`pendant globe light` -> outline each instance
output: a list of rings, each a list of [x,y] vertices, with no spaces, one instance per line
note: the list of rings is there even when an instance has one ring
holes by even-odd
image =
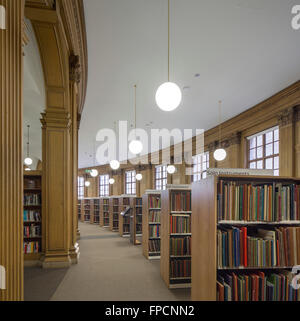
[[[168,165],[167,168],[167,172],[170,174],[174,174],[176,170],[176,167],[173,165]]]
[[[129,149],[131,153],[136,155],[141,153],[143,149],[143,145],[141,141],[136,139],[136,95],[137,85],[134,85],[135,99],[134,109],[135,121],[134,125],[135,135],[135,139],[131,141],[129,145]]]
[[[110,178],[109,180],[109,184],[112,185],[115,183],[115,179],[114,178]]]
[[[111,169],[115,170],[119,169],[120,165],[120,162],[118,160],[114,159],[110,161],[110,165]],[[114,123],[114,127],[115,133],[117,132],[116,125],[116,120]],[[113,181],[112,185],[114,183]]]
[[[96,169],[92,169],[90,172],[91,177],[97,177],[98,175],[98,170]],[[94,143],[94,167],[96,162],[95,159],[95,141]]]
[[[222,161],[226,158],[227,154],[226,150],[221,147],[221,128],[222,124],[221,123],[221,107],[222,101],[219,101],[219,148],[214,151],[214,159],[217,161]]]
[[[144,176],[140,173],[136,174],[136,179],[137,181],[141,181],[143,177]]]
[[[29,139],[29,135],[30,125],[27,125],[28,132],[27,141],[27,155],[24,161],[24,164],[28,166],[31,165],[32,165],[33,161],[32,160],[29,156],[29,146],[30,144]]]
[[[172,111],[176,109],[180,104],[182,99],[182,94],[181,90],[178,85],[172,82],[170,82],[170,0],[168,0],[168,81],[159,86],[156,93],[155,99],[158,106],[161,110],[166,111]]]
[[[90,182],[89,181],[85,181],[85,186],[88,187],[90,186]]]

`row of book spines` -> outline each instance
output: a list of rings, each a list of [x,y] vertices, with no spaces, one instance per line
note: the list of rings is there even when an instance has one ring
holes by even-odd
[[[152,223],[157,222],[155,223],[160,223],[161,219],[161,212],[159,211],[155,212],[150,212],[149,215],[149,222]]]
[[[180,255],[191,255],[191,238],[189,235],[188,237],[180,238],[170,238],[170,255],[175,255],[173,256]]]
[[[39,194],[29,194],[31,195],[26,194],[25,196],[24,194],[24,205],[40,205],[41,203],[41,195]]]
[[[250,184],[237,185],[233,182],[225,183],[220,180],[218,199],[218,218],[228,220],[253,220],[270,221],[293,220],[300,220],[300,185],[281,186],[271,185],[254,186]]]
[[[176,259],[170,261],[170,278],[189,277],[191,276],[191,260],[181,260],[183,259],[177,260]]]
[[[171,195],[171,210],[174,211],[190,211],[191,209],[191,191],[188,191],[184,192],[172,192]]]
[[[29,254],[38,253],[40,252],[40,246],[39,242],[24,242],[23,245],[23,250],[25,254]]]
[[[39,222],[41,221],[41,216],[40,212],[32,211],[30,211],[24,210],[23,214],[23,218],[24,222],[32,221]]]
[[[257,231],[261,234],[254,236],[248,236],[248,232],[246,227],[234,228],[217,232],[218,268],[225,267],[278,267],[293,266],[298,263],[300,263],[300,227],[277,228],[274,230],[266,230],[260,229]]]
[[[155,239],[157,240],[149,240],[148,246],[149,252],[160,252],[160,239]]]
[[[159,237],[160,235],[160,225],[150,225],[149,228],[149,237]]]
[[[159,195],[159,197],[155,196],[149,196],[148,203],[149,208],[161,208],[161,199]]]
[[[190,233],[191,231],[191,217],[174,216],[170,216],[170,233]]]
[[[294,289],[292,285],[291,281],[294,276],[289,271],[285,271],[282,273],[273,273],[268,276],[266,276],[263,272],[240,275],[233,273],[224,273],[218,276],[217,287],[217,300],[220,301],[300,301],[300,289]]]
[[[24,237],[37,237],[41,236],[41,230],[40,226],[36,225],[33,225],[29,226],[24,226],[23,231],[24,229]]]
[[[126,225],[123,225],[123,232],[128,233],[130,232],[130,226]]]

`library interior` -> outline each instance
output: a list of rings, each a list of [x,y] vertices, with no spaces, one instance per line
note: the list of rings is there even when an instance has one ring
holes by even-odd
[[[300,301],[300,287],[297,281],[300,267],[300,7],[295,0],[40,0],[0,0],[0,301]]]

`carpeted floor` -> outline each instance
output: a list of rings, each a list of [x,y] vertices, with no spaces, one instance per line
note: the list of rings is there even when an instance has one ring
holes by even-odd
[[[168,290],[160,276],[160,264],[159,260],[154,260],[150,261],[146,260],[142,254],[142,247],[131,245],[128,238],[122,238],[116,233],[111,232],[106,229],[94,225],[86,224],[80,224],[81,238],[79,242],[80,246],[80,259],[78,264],[73,266],[69,269],[44,270],[40,268],[25,268],[25,300],[29,301],[48,300],[93,300],[106,301],[110,300],[114,301],[129,300],[190,300],[190,289],[184,289]]]

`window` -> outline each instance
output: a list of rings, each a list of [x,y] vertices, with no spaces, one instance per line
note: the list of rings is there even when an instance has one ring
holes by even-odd
[[[130,194],[135,195],[136,193],[136,171],[134,170],[132,171],[126,171],[125,174],[125,192],[126,194]]]
[[[109,175],[100,175],[99,178],[99,196],[102,197],[109,196]]]
[[[166,165],[162,165],[160,166],[156,166],[155,171],[155,188],[158,190],[164,190],[166,189],[167,181],[167,167]]]
[[[198,181],[207,177],[207,170],[209,167],[209,154],[207,151],[206,153],[197,155],[193,157],[193,182],[194,182]]]
[[[279,131],[278,126],[247,138],[248,142],[248,167],[252,169],[270,169],[274,170],[274,175],[277,176],[279,175]]]
[[[84,177],[80,176],[78,178],[78,186],[77,184],[78,190],[78,198],[83,198],[84,196]]]

